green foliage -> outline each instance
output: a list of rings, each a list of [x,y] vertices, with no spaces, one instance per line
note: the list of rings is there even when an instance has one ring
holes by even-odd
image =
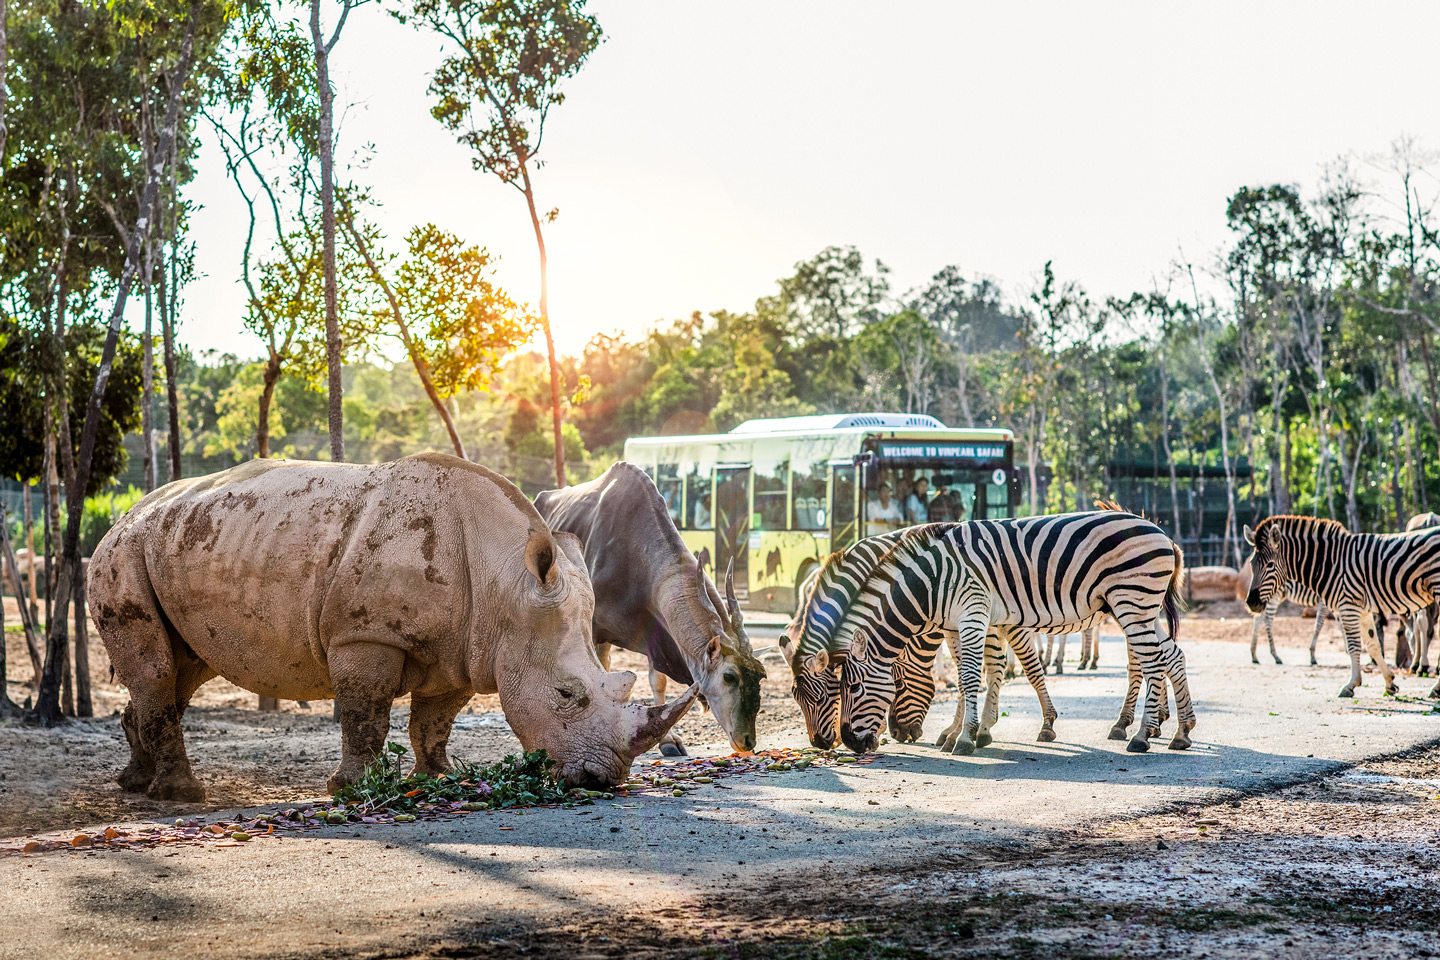
[[[399,812],[414,810],[420,804],[442,801],[474,803],[477,809],[502,809],[548,803],[563,803],[570,799],[565,787],[554,777],[553,764],[544,750],[524,753],[520,758],[510,755],[489,766],[481,767],[462,761],[454,761],[450,770],[437,776],[425,774],[403,775],[401,771],[408,748],[390,741],[385,750],[370,763],[362,776],[333,795],[333,801],[342,804],[358,804],[361,812],[388,810]]]

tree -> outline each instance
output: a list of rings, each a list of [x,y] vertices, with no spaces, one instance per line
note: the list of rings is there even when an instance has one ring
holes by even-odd
[[[557,486],[565,486],[560,374],[548,306],[548,263],[541,221],[553,224],[559,210],[539,213],[532,178],[550,109],[565,102],[560,83],[577,73],[604,37],[597,19],[584,13],[584,0],[414,0],[409,8],[396,13],[398,20],[425,26],[449,42],[448,53],[431,80],[430,91],[438,100],[431,114],[473,151],[473,167],[491,173],[524,195],[537,244],[540,268],[539,319],[545,333],[550,377],[550,401]]]
[[[795,332],[811,337],[830,331],[836,339],[843,339],[859,328],[879,320],[884,315],[881,306],[889,296],[888,268],[879,260],[874,261],[874,273],[866,273],[864,256],[853,246],[828,246],[810,260],[795,264],[795,274],[781,281],[776,310],[790,317]]]
[[[488,390],[501,359],[533,335],[534,320],[492,282],[491,258],[485,249],[466,245],[457,237],[430,224],[414,228],[407,237],[408,255],[389,275],[391,259],[379,248],[377,232],[356,221],[352,204],[342,202],[341,223],[351,248],[361,258],[373,284],[383,295],[383,302],[362,310],[372,318],[375,336],[392,336],[400,341],[447,432],[457,457],[468,458],[446,400],[460,390]]]
[[[329,57],[340,36],[351,9],[358,4],[355,0],[342,0],[342,12],[328,41],[323,38],[320,16],[320,0],[310,0],[310,24],[319,107],[318,152],[322,209],[323,271],[328,394],[329,398],[328,415],[331,455],[333,462],[343,462],[345,458],[343,426],[343,344],[339,328],[335,252],[336,217],[334,188],[333,115],[333,94],[329,74]]]
[[[89,397],[78,449],[72,469],[66,469],[68,489],[83,492],[89,485],[102,407],[122,327],[124,307],[139,265],[140,244],[151,225],[159,189],[161,164],[152,166],[129,238],[125,264],[121,274],[99,364]],[[69,499],[68,518],[52,616],[48,629],[46,663],[35,707],[41,723],[51,725],[60,721],[59,696],[67,641],[65,624],[74,587],[80,576],[79,537],[85,497],[72,495]],[[169,92],[164,124],[158,132],[158,140],[149,156],[168,158],[179,121],[180,96],[195,58],[195,41],[202,14],[201,0],[192,0],[184,18],[185,30],[178,52],[174,81]],[[153,27],[153,22],[135,25]]]

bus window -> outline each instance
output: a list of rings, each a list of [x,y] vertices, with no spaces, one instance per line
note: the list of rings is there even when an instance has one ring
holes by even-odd
[[[686,476],[686,497],[685,502],[688,515],[686,529],[707,530],[713,529],[714,523],[713,515],[714,507],[712,500],[712,479],[708,472],[703,474],[697,473]]]
[[[789,529],[786,522],[789,461],[775,462],[756,461],[754,465],[753,522],[755,529],[773,531]]]
[[[1003,519],[1010,515],[1008,483],[995,484],[991,483],[986,485],[987,517],[993,519]]]
[[[837,550],[848,547],[858,539],[856,510],[856,466],[849,464],[839,464],[834,466],[834,481],[832,487],[831,516],[831,550]]]
[[[662,464],[657,465],[655,476],[656,485],[665,504],[672,521],[679,527],[681,521],[682,493],[682,486],[677,464]]]
[[[807,475],[792,471],[793,489],[792,529],[798,530],[821,531],[827,529],[826,497],[829,465],[822,462],[813,465]]]

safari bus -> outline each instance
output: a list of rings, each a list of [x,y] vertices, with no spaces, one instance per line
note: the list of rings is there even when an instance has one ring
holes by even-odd
[[[746,421],[725,434],[631,438],[625,444],[625,459],[645,469],[655,482],[682,537],[707,572],[718,580],[733,561],[737,597],[753,609],[793,612],[798,587],[824,556],[859,539],[916,523],[1011,517],[1020,501],[1020,487],[1013,463],[1013,434],[1007,429],[951,429],[932,416],[894,413],[853,413]]]

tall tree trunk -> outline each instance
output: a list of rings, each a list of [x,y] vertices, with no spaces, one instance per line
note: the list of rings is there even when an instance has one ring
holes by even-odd
[[[565,473],[565,457],[562,432],[560,374],[548,308],[548,259],[540,220],[536,207],[527,165],[522,164],[523,190],[531,218],[539,255],[541,290],[539,303],[542,326],[545,334],[550,378],[550,390],[554,448],[554,463],[557,489],[566,486]]]
[[[32,481],[24,485],[24,499],[23,503],[26,547],[29,559],[28,584],[29,614],[32,625],[39,620],[37,577],[38,559],[35,548],[35,522],[33,506],[33,497],[37,484]],[[40,662],[38,646],[34,646],[34,637],[26,637],[34,648],[33,653],[35,660],[34,682],[38,683]]]
[[[167,401],[169,482],[181,479],[181,439],[179,423],[179,405],[174,344],[174,299],[169,292],[166,273],[167,261],[163,256],[163,246],[159,274],[158,301],[163,339],[163,350]]]
[[[336,226],[333,175],[333,97],[328,68],[328,56],[344,25],[343,14],[329,43],[324,42],[320,22],[320,0],[310,0],[310,25],[320,105],[319,154],[321,175],[322,231],[328,398],[328,424],[332,462],[342,462],[346,459],[343,426],[342,342],[339,330],[335,254],[335,232]]]
[[[8,13],[7,0],[0,0],[0,168],[3,168],[4,152],[8,134],[8,128],[6,124],[6,114],[8,105],[6,84],[8,73],[8,40],[6,25]]]
[[[5,579],[0,575],[0,717],[17,717],[21,712],[19,706],[12,701],[8,694],[8,665],[7,646],[4,642],[5,632],[5,615],[3,599]],[[24,608],[23,590],[16,594],[22,612]],[[9,525],[0,509],[0,528]],[[8,531],[0,530],[5,538],[5,546],[9,546]],[[20,581],[17,570],[11,568],[16,574],[14,580],[18,589]],[[0,556],[0,569],[6,566],[5,558]],[[3,0],[0,0],[0,11],[3,11]]]
[[[73,590],[75,598],[74,605],[74,662],[75,684],[75,716],[88,718],[94,716],[91,688],[90,666],[88,643],[88,620],[86,588],[86,571],[88,561],[75,566]]]
[[[279,358],[272,353],[262,372],[263,382],[262,393],[258,404],[257,427],[257,445],[256,458],[266,459],[270,456],[269,443],[269,415],[273,394],[281,372]]]
[[[149,231],[159,189],[159,176],[165,160],[159,159],[151,165],[134,229],[130,233],[126,259],[119,280],[95,381],[89,397],[71,488],[76,492],[68,504],[69,516],[64,539],[62,563],[67,572],[80,563],[79,542],[84,500],[83,491],[88,487],[101,414],[101,407],[110,377],[124,316],[124,310],[139,264],[139,243]],[[58,576],[53,620],[48,624],[47,655],[36,707],[41,724],[52,725],[60,721],[59,699],[68,613],[72,594],[71,577]],[[179,120],[180,95],[187,83],[193,58],[199,0],[193,0],[187,16],[186,30],[168,99],[165,122],[153,158],[167,158],[170,153]]]
[[[32,684],[37,683],[42,669],[42,661],[34,616],[24,603],[22,581],[19,573],[18,562],[8,535],[8,525],[0,521],[0,546],[4,546],[0,557],[0,574],[8,572],[17,596],[21,601],[17,604],[32,668]],[[30,558],[30,567],[32,578],[37,563],[32,551]],[[3,632],[0,632],[0,640],[3,640]],[[4,579],[0,579],[1,586]]]
[[[142,348],[142,427],[144,482],[146,493],[155,490],[157,476],[156,453],[153,418],[154,396],[154,370],[152,322],[152,305],[154,300],[152,287],[153,273],[153,257],[149,249],[151,245],[147,240],[146,264],[144,270],[145,307],[144,334]]]
[[[1160,352],[1161,397],[1162,405],[1162,437],[1165,454],[1167,458],[1174,534],[1177,539],[1183,537],[1180,512],[1178,502],[1178,481],[1175,461],[1171,447],[1168,396],[1168,357],[1162,340],[1162,346]]]

